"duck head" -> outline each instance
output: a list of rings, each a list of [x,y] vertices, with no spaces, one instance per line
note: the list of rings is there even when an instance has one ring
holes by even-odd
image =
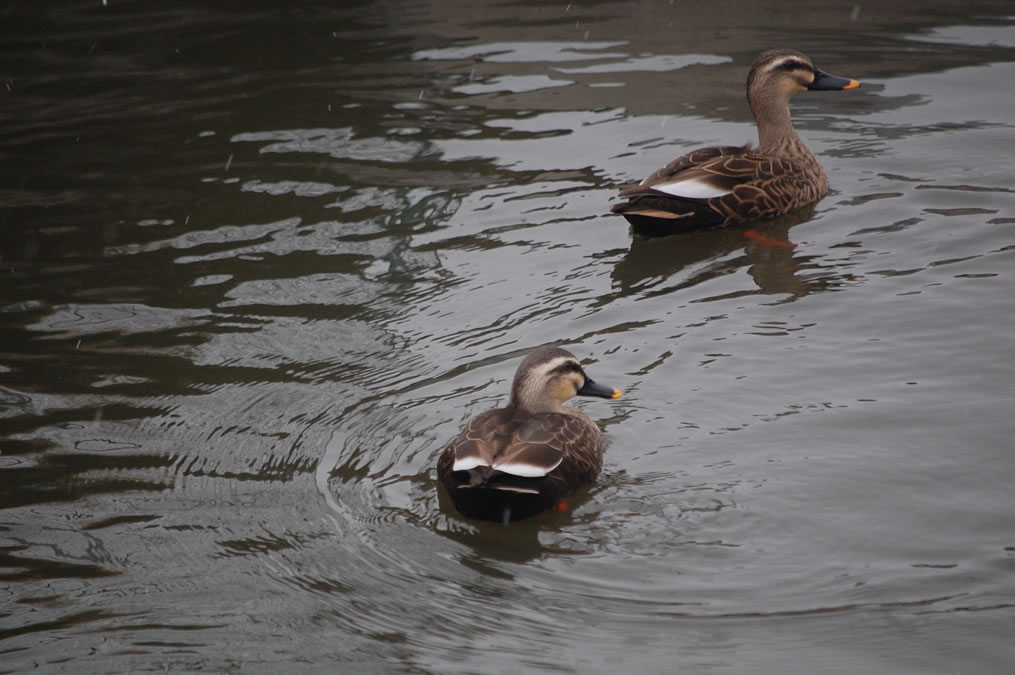
[[[612,399],[619,398],[622,393],[617,389],[597,384],[587,375],[577,358],[566,350],[555,347],[541,347],[529,353],[519,366],[512,383],[511,405],[527,412],[538,413],[559,411],[564,402],[575,396],[588,396]]]

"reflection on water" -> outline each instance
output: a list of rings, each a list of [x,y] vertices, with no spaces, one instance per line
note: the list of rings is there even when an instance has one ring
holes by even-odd
[[[798,249],[798,245],[789,239],[791,227],[812,219],[815,210],[811,207],[787,216],[748,226],[692,233],[685,236],[658,238],[633,236],[630,248],[614,268],[612,276],[624,295],[635,292],[646,297],[663,295],[698,285],[703,280],[745,268],[757,287],[747,292],[754,293],[785,295],[788,302],[810,292],[829,290],[830,278],[809,272],[812,267],[822,267]],[[677,284],[672,284],[671,278],[680,279]]]
[[[1012,128],[1008,89],[1015,65],[1007,4],[906,3],[896,8],[818,3],[803,13],[735,0],[699,13],[677,4],[386,4],[282,10],[256,2],[240,13],[68,0],[0,9],[7,67],[0,74],[0,152],[7,161],[0,194],[0,575],[4,582],[0,637],[6,671],[128,672],[136,670],[286,672],[311,662],[356,672],[601,671],[782,672],[1006,672],[1014,656],[1006,629],[1012,620],[1011,354],[1004,339],[1011,313]],[[866,84],[856,97],[794,102],[794,121],[831,176],[833,194],[792,219],[654,240],[630,235],[623,219],[607,215],[618,188],[695,146],[755,140],[743,95],[744,70],[758,51],[791,45]],[[501,404],[519,355],[545,342],[562,344],[626,390],[615,409],[594,410],[610,441],[602,478],[561,512],[508,526],[463,520],[435,489],[434,460],[468,417]]]

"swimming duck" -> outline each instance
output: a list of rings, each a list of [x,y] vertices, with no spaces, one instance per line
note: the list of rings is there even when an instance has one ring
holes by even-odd
[[[619,195],[627,201],[612,206],[611,211],[625,216],[636,233],[659,235],[744,223],[785,214],[820,200],[828,191],[827,177],[820,163],[793,129],[788,102],[793,95],[809,90],[850,90],[861,86],[858,81],[828,74],[815,68],[808,57],[795,50],[777,49],[764,52],[754,60],[747,79],[747,98],[758,128],[759,147],[720,146],[701,148],[675,160],[647,177],[639,184],[623,190]]]
[[[566,496],[595,479],[601,469],[607,439],[589,415],[562,403],[576,395],[615,399],[621,396],[620,390],[598,384],[589,378],[574,355],[558,347],[541,347],[528,354],[521,363],[514,377],[508,406],[487,411],[471,419],[455,440],[442,452],[437,465],[438,477],[459,513],[471,518],[504,522],[526,518],[553,508]]]

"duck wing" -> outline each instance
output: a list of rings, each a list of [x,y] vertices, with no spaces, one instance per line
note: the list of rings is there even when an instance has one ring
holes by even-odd
[[[613,205],[612,212],[628,216],[645,216],[668,219],[694,218],[704,224],[718,225],[779,214],[798,205],[796,197],[807,185],[804,169],[792,161],[750,152],[748,147],[722,146],[702,149],[685,155],[647,177],[641,184],[623,190],[620,194],[627,202]]]
[[[471,419],[445,452],[453,461],[450,471],[469,471],[479,467],[492,467],[500,450],[509,439],[512,429],[505,427],[507,421],[503,409],[488,411]]]
[[[467,471],[474,474],[474,481],[486,482],[495,472],[526,478],[538,478],[548,475],[566,461],[569,472],[574,470],[579,480],[592,480],[601,469],[601,455],[605,443],[596,424],[583,416],[563,413],[545,413],[517,419],[505,414],[503,410],[493,410],[471,419],[459,435],[441,455],[439,471],[454,472]]]
[[[594,479],[601,467],[602,437],[597,427],[588,420],[573,414],[551,413],[532,417],[519,427],[492,467],[498,471],[521,477],[536,478],[548,475],[567,461],[566,471],[580,482]]]
[[[698,149],[674,160],[662,168],[649,175],[638,184],[625,189],[620,192],[620,197],[630,197],[672,182],[681,182],[685,180],[709,180],[710,174],[708,167],[727,158],[741,156],[749,151],[749,146],[715,146]],[[715,185],[720,189],[726,186],[721,181]],[[721,171],[715,176],[719,177],[726,172]]]

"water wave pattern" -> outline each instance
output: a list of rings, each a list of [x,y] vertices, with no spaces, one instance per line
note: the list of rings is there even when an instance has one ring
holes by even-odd
[[[0,545],[0,647],[10,670],[127,672],[146,669],[275,672],[319,666],[399,672],[690,670],[698,672],[924,672],[940,667],[1002,673],[1013,657],[1006,630],[1013,613],[1010,443],[1013,363],[1003,335],[1011,312],[1012,222],[1010,96],[995,84],[1012,79],[1015,57],[996,32],[950,25],[955,8],[924,4],[916,24],[877,31],[865,23],[800,47],[866,85],[849,96],[808,98],[793,106],[798,128],[828,170],[834,192],[812,210],[781,221],[656,240],[638,239],[607,209],[618,188],[698,144],[747,142],[755,132],[741,100],[746,53],[801,35],[769,22],[706,39],[698,16],[673,29],[640,7],[597,6],[457,8],[376,3],[352,18],[348,10],[254,11],[230,24],[208,10],[94,7],[51,19],[77,27],[44,46],[25,36],[11,43],[18,54],[43,52],[55,75],[14,82],[0,153],[31,155],[0,207],[10,226],[0,256],[10,283],[0,287]],[[470,416],[504,403],[514,370],[530,348],[549,343],[566,346],[623,399],[578,401],[611,440],[601,478],[558,512],[506,527],[462,519],[436,488],[434,460]],[[95,44],[77,107],[57,95]],[[238,48],[218,70],[205,63],[215,41]],[[842,15],[842,7],[818,3],[813,21]],[[121,141],[122,127],[144,132],[145,143]],[[165,48],[124,50],[133,37]],[[27,9],[11,20],[35,26]],[[113,41],[103,19],[124,30]]]

